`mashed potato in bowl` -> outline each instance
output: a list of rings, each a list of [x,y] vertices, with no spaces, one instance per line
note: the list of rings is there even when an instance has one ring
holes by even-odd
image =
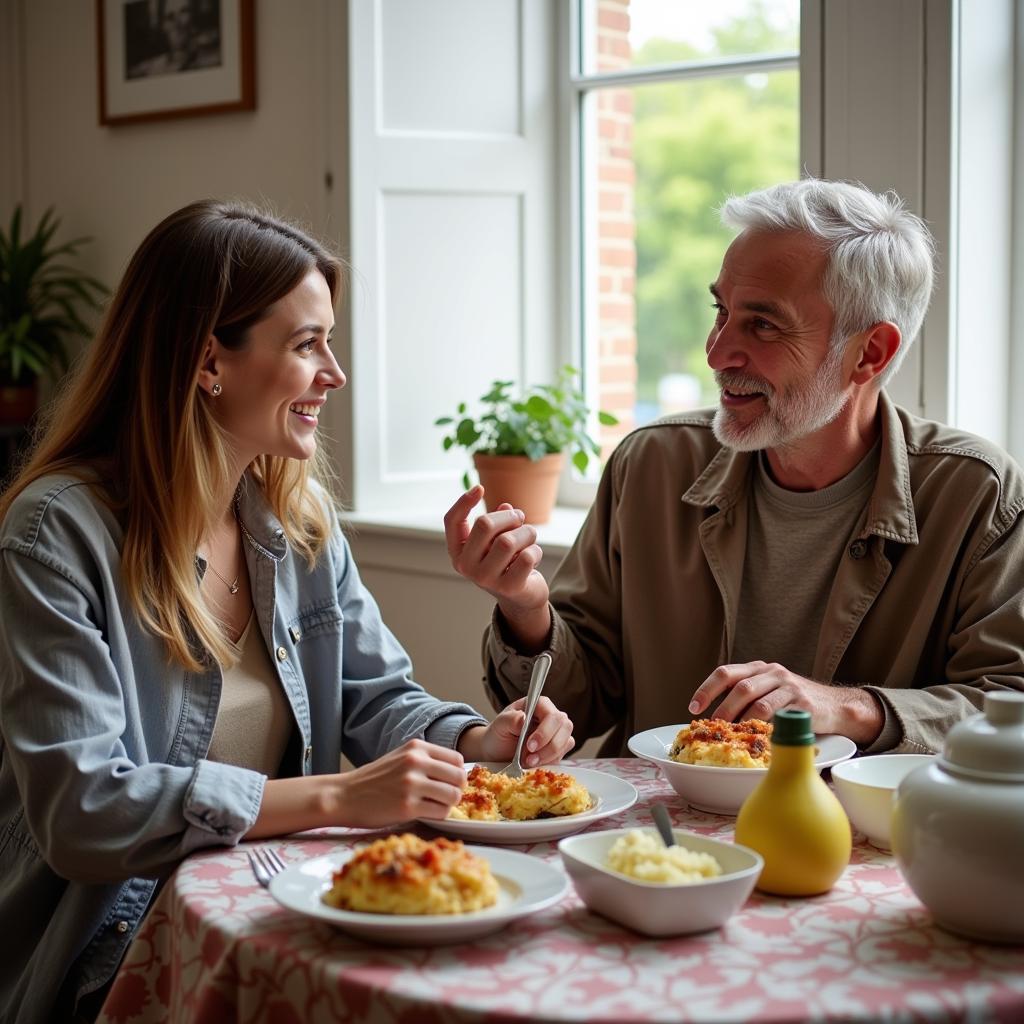
[[[616,839],[608,852],[607,865],[619,873],[643,882],[666,884],[689,884],[722,875],[722,869],[717,859],[709,854],[696,852],[679,845],[666,847],[658,835],[651,831],[634,829]]]
[[[680,729],[669,751],[670,759],[684,764],[747,768],[767,768],[771,758],[770,740],[772,728],[771,724],[760,720],[750,719],[735,723],[714,719],[697,719]]]
[[[471,853],[461,841],[444,838],[425,840],[408,832],[376,840],[359,848],[352,858],[333,874],[331,887],[321,896],[324,902],[338,909],[368,913],[414,915],[467,913],[493,906],[498,899],[498,886],[487,860]]]

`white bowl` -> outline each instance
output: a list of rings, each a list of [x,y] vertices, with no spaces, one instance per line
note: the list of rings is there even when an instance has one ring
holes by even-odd
[[[835,765],[831,773],[835,791],[855,829],[863,833],[871,845],[886,851],[891,850],[891,827],[892,807],[897,787],[909,772],[922,765],[932,763],[936,755],[924,754],[879,754],[866,756]]]
[[[674,789],[693,808],[726,815],[736,815],[744,801],[768,771],[762,768],[736,768],[682,764],[670,759],[668,753],[681,725],[671,725],[648,730],[631,737],[628,742],[629,750],[636,755],[657,764]],[[852,757],[856,750],[856,744],[847,737],[836,735],[823,735],[816,738],[815,766],[819,771]]]
[[[620,829],[590,832],[563,839],[558,844],[563,863],[578,893],[589,908],[638,932],[652,936],[682,935],[718,928],[747,901],[763,867],[763,859],[758,853],[744,846],[713,839],[683,830],[672,830],[678,843],[693,851],[709,853],[717,859],[723,870],[720,876],[688,884],[662,884],[638,881],[611,869],[607,864],[608,853],[615,840],[633,829]]]

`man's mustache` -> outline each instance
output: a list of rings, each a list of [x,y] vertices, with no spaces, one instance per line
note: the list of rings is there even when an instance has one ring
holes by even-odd
[[[714,376],[717,386],[721,389],[743,392],[758,392],[770,397],[774,395],[774,388],[766,381],[751,375],[728,371],[715,371]]]

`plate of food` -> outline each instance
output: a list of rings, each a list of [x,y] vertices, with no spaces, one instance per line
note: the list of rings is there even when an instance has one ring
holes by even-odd
[[[734,723],[716,719],[698,719],[688,724],[663,726],[636,734],[626,744],[633,754],[657,764],[675,790],[692,808],[735,816],[743,802],[764,775],[770,762],[771,724],[755,719]],[[848,737],[832,734],[817,736],[814,764],[819,771],[852,757],[857,747]]]
[[[480,763],[468,765],[467,783],[462,799],[445,819],[419,819],[425,824],[446,834],[476,841],[504,845],[550,841],[578,832],[592,823],[629,808],[637,799],[637,791],[631,784],[610,774],[566,765],[544,766],[526,771],[521,779],[515,780],[496,771],[498,765]]]
[[[271,880],[269,892],[279,903],[293,911],[328,922],[361,939],[393,945],[438,945],[467,941],[495,932],[514,920],[539,911],[557,902],[567,889],[568,877],[557,867],[522,853],[485,847],[465,847],[461,841],[439,837],[430,841],[404,832],[290,866]]]

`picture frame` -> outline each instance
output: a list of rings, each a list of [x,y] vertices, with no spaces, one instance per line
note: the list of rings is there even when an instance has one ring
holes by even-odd
[[[112,126],[255,109],[254,24],[254,0],[96,0],[98,72],[99,124]]]

